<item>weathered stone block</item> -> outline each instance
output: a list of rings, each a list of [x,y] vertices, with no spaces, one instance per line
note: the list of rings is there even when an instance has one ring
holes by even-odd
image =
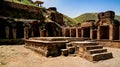
[[[68,49],[61,49],[61,55],[66,56],[68,56]]]
[[[75,52],[75,47],[67,47],[69,55],[70,54],[74,54]]]
[[[97,54],[94,54],[91,56],[90,57],[88,60],[92,61],[96,61],[108,59],[113,58],[112,53],[101,53]]]
[[[107,49],[96,49],[92,50],[88,50],[89,55],[90,54],[93,54],[98,53],[107,52]]]
[[[95,45],[93,46],[86,46],[85,49],[86,50],[98,49],[100,49],[104,47],[101,45]]]

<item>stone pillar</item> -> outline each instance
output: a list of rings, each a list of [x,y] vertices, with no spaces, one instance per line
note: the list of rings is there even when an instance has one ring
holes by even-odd
[[[39,27],[39,34],[41,38],[41,27]]]
[[[69,33],[70,33],[70,37],[72,37],[72,31],[71,33],[72,28],[70,26],[69,29],[70,30]]]
[[[31,33],[31,37],[34,37],[34,32],[32,28]]]
[[[48,33],[48,30],[44,30],[45,35],[44,35],[45,37],[51,37],[51,35]],[[54,31],[53,31],[54,32]],[[53,34],[54,34],[54,33]]]
[[[84,30],[85,29],[81,28],[81,36],[83,39],[84,35]]]
[[[5,28],[6,36],[6,38],[9,39],[9,33],[10,35],[9,31],[10,33],[10,29],[7,25]]]
[[[64,28],[64,37],[66,37],[66,28]]]
[[[12,29],[13,35],[13,39],[16,39],[17,37],[17,29],[15,28]]]
[[[113,25],[109,25],[109,40],[113,40]]]
[[[78,38],[79,37],[78,34],[78,27],[76,27],[76,37]]]
[[[24,27],[24,39],[28,39],[29,37],[29,28],[28,27]]]
[[[40,37],[44,37],[45,35],[44,30],[40,30]]]
[[[100,40],[100,34],[101,30],[100,32],[100,26],[98,26],[97,33],[97,40]]]
[[[65,28],[63,26],[62,31],[62,36],[65,37]]]
[[[94,28],[90,27],[90,39],[93,39],[93,29]]]

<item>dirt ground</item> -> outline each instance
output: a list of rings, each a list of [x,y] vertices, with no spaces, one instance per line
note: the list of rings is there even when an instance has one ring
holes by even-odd
[[[102,60],[98,62],[90,62],[86,60],[83,58],[77,57],[79,56],[75,57],[71,57],[71,56],[66,57],[62,56],[56,57],[52,58],[54,57],[45,58],[47,57],[42,56],[39,54],[33,51],[32,51],[29,49],[24,48],[24,45],[11,45],[7,46],[4,45],[0,46],[0,67],[120,67],[120,49],[114,48],[107,48],[108,50],[109,51],[113,53],[114,58],[106,60]]]

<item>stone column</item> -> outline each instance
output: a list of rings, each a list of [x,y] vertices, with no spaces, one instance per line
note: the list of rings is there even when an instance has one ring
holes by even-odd
[[[76,27],[76,37],[78,38],[79,37],[78,34],[78,27]]]
[[[109,40],[113,40],[113,25],[109,25]],[[115,33],[115,32],[114,31],[114,33]]]
[[[100,26],[98,26],[97,33],[97,40],[100,40],[100,34],[101,30],[100,32]]]
[[[17,37],[17,29],[15,28],[12,29],[13,35],[13,39],[16,39]]]
[[[10,33],[10,29],[7,25],[5,28],[6,36],[6,38],[9,39],[9,33],[10,35],[9,31]]]
[[[65,29],[66,28],[62,27],[62,36],[65,37]]]
[[[83,39],[84,35],[84,31],[82,27],[81,29],[81,36]]]
[[[39,27],[39,34],[41,38],[41,27]]]
[[[90,27],[90,39],[93,39],[93,29],[94,28]]]
[[[64,33],[63,31],[64,35],[62,36],[66,37],[66,28],[64,28]]]
[[[31,37],[34,37],[34,32],[32,28],[31,33]]]
[[[40,30],[40,37],[44,37],[45,35],[44,30]]]
[[[71,33],[72,28],[70,26],[69,28],[70,32],[69,30],[70,34],[70,37],[72,37],[72,31]]]
[[[28,27],[24,27],[24,39],[30,38],[29,37],[29,28]]]

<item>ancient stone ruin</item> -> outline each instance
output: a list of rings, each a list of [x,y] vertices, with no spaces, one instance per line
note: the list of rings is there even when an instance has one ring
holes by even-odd
[[[120,30],[120,26],[119,21],[118,21],[114,19],[115,15],[115,12],[113,11],[109,11],[103,12],[98,14],[98,18],[99,20],[97,22],[93,20],[89,20],[85,22],[83,22],[80,26],[76,27],[71,27],[66,25],[63,19],[63,15],[60,13],[56,11],[58,10],[54,7],[53,7],[46,9],[30,6],[13,3],[5,1],[1,3],[0,4],[0,8],[2,8],[0,12],[0,38],[7,39],[24,39],[26,48],[29,48],[47,57],[52,56],[57,56],[64,55],[62,56],[74,55],[79,56],[85,58],[90,61],[95,61],[107,59],[112,58],[112,53],[108,52],[107,53],[107,49],[103,49],[103,46],[114,47],[120,48],[120,36],[119,34]],[[15,10],[19,12],[19,15],[17,12],[13,11],[12,10]],[[5,5],[7,9],[1,7],[5,7]],[[11,14],[12,11],[15,14]],[[11,10],[10,10],[10,8],[13,9]],[[15,15],[18,14],[17,16]]]

